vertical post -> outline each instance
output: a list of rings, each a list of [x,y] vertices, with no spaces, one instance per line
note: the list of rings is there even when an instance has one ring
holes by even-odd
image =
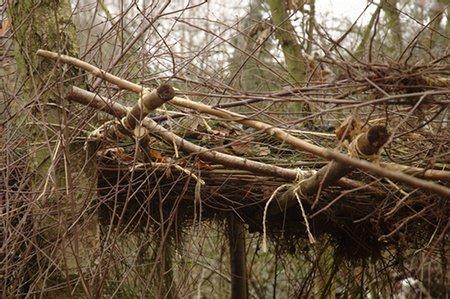
[[[245,235],[245,231],[244,224],[240,220],[234,213],[229,216],[229,227],[228,231],[229,235],[229,250],[230,256],[231,278],[231,298],[236,299],[248,298],[248,281],[246,265]]]

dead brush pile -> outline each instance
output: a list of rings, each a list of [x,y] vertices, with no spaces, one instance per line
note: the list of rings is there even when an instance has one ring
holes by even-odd
[[[103,223],[120,223],[133,230],[149,224],[149,217],[159,224],[163,217],[176,217],[179,226],[192,224],[199,220],[222,219],[235,212],[251,232],[262,232],[266,229],[269,236],[291,251],[303,243],[298,239],[318,238],[323,235],[332,236],[339,254],[351,260],[380,256],[384,248],[395,248],[400,254],[426,248],[432,251],[444,240],[448,229],[449,207],[448,197],[413,183],[403,184],[388,177],[376,176],[368,169],[353,167],[346,177],[331,185],[323,177],[317,177],[317,186],[311,194],[302,194],[303,213],[291,189],[321,169],[333,164],[310,152],[299,151],[270,132],[250,126],[244,122],[226,121],[199,109],[193,112],[186,106],[163,117],[159,115],[153,116],[163,127],[171,129],[185,140],[221,153],[287,169],[298,169],[304,177],[299,180],[254,173],[245,169],[234,170],[194,153],[186,154],[174,144],[158,142],[158,134],[152,134],[150,150],[140,149],[132,139],[118,147],[117,143],[103,144],[97,155],[100,168],[98,185],[103,203],[102,214]],[[232,99],[223,104],[210,105],[236,110],[252,119],[263,121],[309,143],[327,149],[334,149],[346,153],[351,142],[358,136],[376,126],[386,128],[387,132],[380,151],[359,158],[369,158],[388,173],[399,172],[419,178],[426,184],[449,185],[450,175],[448,168],[450,144],[448,117],[449,69],[443,58],[425,64],[407,65],[384,64],[376,65],[333,63],[345,71],[346,79],[273,94],[230,94],[219,97]],[[266,100],[275,108],[279,102],[309,102],[312,112],[299,119],[273,117],[264,109]],[[269,205],[279,205],[276,200],[288,196],[289,208],[263,212],[269,199],[275,200]],[[196,91],[189,91],[193,96],[208,93],[203,86]],[[128,203],[114,210],[110,205],[117,202]],[[208,98],[212,104],[216,102],[213,94]],[[157,208],[162,201],[163,213]],[[342,118],[350,112],[352,117]],[[106,186],[117,186],[113,190]]]

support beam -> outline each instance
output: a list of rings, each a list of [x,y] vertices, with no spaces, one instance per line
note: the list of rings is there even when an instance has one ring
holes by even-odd
[[[320,190],[334,184],[341,178],[346,175],[354,169],[351,164],[341,163],[336,161],[332,161],[323,167],[310,177],[302,181],[297,186],[295,184],[279,197],[277,201],[269,206],[268,213],[271,216],[278,214],[297,204],[296,197],[294,193],[297,189],[297,193],[303,195],[305,200],[310,204],[314,203],[307,198],[314,195]],[[365,133],[359,136],[352,142],[358,150],[361,155],[366,156],[376,155],[378,152],[388,139],[389,135],[385,127],[379,126],[374,126]]]
[[[255,120],[245,119],[238,114],[230,112],[220,109],[215,109],[203,104],[181,99],[193,107],[201,106],[221,114],[227,119],[234,120],[262,130],[291,145],[295,148],[304,150],[311,153],[328,159],[337,161],[372,173],[381,176],[405,183],[416,188],[421,188],[440,195],[450,199],[450,188],[428,181],[416,178],[401,172],[388,170],[372,163],[345,155],[335,150],[327,149],[311,144],[287,133],[283,130]],[[145,118],[142,124],[152,132],[171,144],[174,142],[177,146],[190,153],[196,153],[203,159],[207,161],[212,161],[236,169],[246,170],[264,175],[269,175],[284,178],[293,181],[297,178],[297,171],[292,169],[287,169],[221,153],[209,150],[189,142],[162,127],[149,118]],[[73,87],[66,98],[69,100],[93,107],[121,118],[128,112],[128,109],[124,106],[106,99],[100,96],[76,87]],[[239,118],[232,116],[237,114]],[[197,111],[203,112],[199,108]],[[176,96],[172,101],[177,99]]]
[[[234,213],[229,216],[228,222],[229,221],[228,235],[229,241],[230,266],[231,274],[231,298],[236,299],[244,299],[248,298],[248,278],[246,264],[245,232],[244,225]]]
[[[294,136],[281,129],[260,121],[249,119],[243,115],[222,109],[215,109],[207,105],[178,97],[174,97],[170,102],[176,105],[187,108],[191,108],[201,112],[220,117],[226,120],[233,121],[244,124],[273,136],[284,143],[290,144],[293,148],[305,151],[324,158],[328,160],[332,160],[351,165],[352,167],[361,169],[382,177],[386,177],[409,185],[415,188],[421,188],[440,195],[446,198],[450,199],[450,188],[431,182],[416,178],[401,172],[390,171],[372,163],[343,154],[338,151],[321,147],[310,143]],[[143,87],[139,85],[110,74],[98,68],[76,58],[44,50],[38,50],[37,54],[41,56],[65,62],[89,71],[95,75],[100,76],[106,80],[118,86],[138,93],[142,93]],[[180,143],[180,146],[186,150],[189,147],[192,151],[194,147],[201,148],[191,143],[168,131],[149,118],[144,119],[151,129],[157,129],[160,135],[175,139],[175,144]],[[224,165],[236,168],[235,162],[239,160],[238,157],[231,156],[225,157],[223,153],[214,152],[212,156],[210,152],[203,152],[199,153],[206,160],[212,160]],[[282,171],[282,168],[271,165],[262,164],[266,166],[262,169],[263,173]],[[261,166],[261,163],[244,159],[255,166]],[[253,171],[244,164],[246,168],[238,168]]]

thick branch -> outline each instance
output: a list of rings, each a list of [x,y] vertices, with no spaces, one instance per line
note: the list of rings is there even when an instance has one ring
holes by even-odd
[[[305,151],[324,158],[328,160],[333,160],[348,164],[355,168],[359,168],[377,175],[405,183],[416,188],[421,188],[441,195],[450,199],[450,189],[438,184],[413,177],[400,172],[386,170],[379,166],[363,160],[352,158],[335,150],[323,148],[312,144],[293,136],[281,129],[259,121],[248,119],[242,115],[222,109],[214,109],[207,105],[186,99],[175,97],[169,102],[182,107],[195,109],[195,110],[238,122],[265,132],[290,145],[297,149]],[[103,71],[87,63],[72,57],[38,49],[38,54],[42,56],[63,61],[85,69],[94,72],[106,80],[123,88],[139,93],[143,90],[143,87]],[[207,155],[210,162],[212,158],[218,159],[222,159],[224,154],[215,152],[210,152],[206,153],[201,153],[205,158]],[[153,121],[146,118],[147,125],[151,127],[156,126],[172,134]],[[182,144],[187,142],[177,136]],[[230,163],[229,158],[225,158],[223,162]],[[189,147],[193,146],[198,147],[190,142]],[[230,166],[231,165],[218,162],[224,165]],[[234,161],[236,157],[230,156]],[[195,148],[194,152],[199,150]],[[126,110],[123,105],[122,108]]]
[[[154,110],[173,98],[175,95],[175,91],[170,85],[164,84],[159,87],[151,92],[147,92],[143,91],[143,94],[138,103],[128,112],[126,116],[123,120],[123,125],[129,130],[134,130],[141,120],[143,120],[148,114],[150,112]]]
[[[230,155],[207,149],[190,142],[169,131],[152,120],[147,117],[142,120],[142,125],[148,129],[153,134],[158,136],[169,144],[176,144],[176,146],[189,153],[198,155],[202,160],[218,163],[236,169],[247,170],[254,173],[262,175],[267,175],[286,179],[291,181],[295,180],[297,174],[296,170],[284,168]],[[105,112],[120,118],[124,117],[128,113],[129,109],[122,105],[100,96],[77,87],[73,87],[66,97],[68,100],[77,102]]]
[[[127,113],[120,122],[106,123],[108,126],[102,125],[106,128],[93,137],[100,139],[107,138],[113,140],[119,139],[125,135],[141,138],[140,144],[147,150],[147,146],[149,141],[147,133],[140,125],[141,121],[152,111],[159,107],[167,101],[173,98],[175,94],[174,90],[170,85],[164,84],[150,92],[143,91],[143,93],[139,100]]]
[[[351,172],[354,168],[349,164],[332,161],[317,171],[317,173],[310,177],[304,180],[299,184],[291,187],[277,200],[276,204],[269,205],[268,215],[275,215],[298,203],[293,191],[297,190],[297,193],[303,195],[304,197],[313,196],[321,188],[325,188],[336,183],[340,178]],[[370,156],[378,153],[378,152],[387,140],[389,136],[385,127],[379,126],[373,126],[369,131],[358,137],[355,141],[357,144],[358,149],[362,155]]]

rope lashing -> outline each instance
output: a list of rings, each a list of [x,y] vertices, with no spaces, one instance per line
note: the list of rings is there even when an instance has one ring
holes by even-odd
[[[350,144],[344,142],[344,146],[346,146],[350,157],[361,159],[376,163],[379,163],[379,153],[377,153],[370,155],[364,154],[359,147],[359,145],[358,140],[366,133],[361,133],[355,138],[353,140]]]

